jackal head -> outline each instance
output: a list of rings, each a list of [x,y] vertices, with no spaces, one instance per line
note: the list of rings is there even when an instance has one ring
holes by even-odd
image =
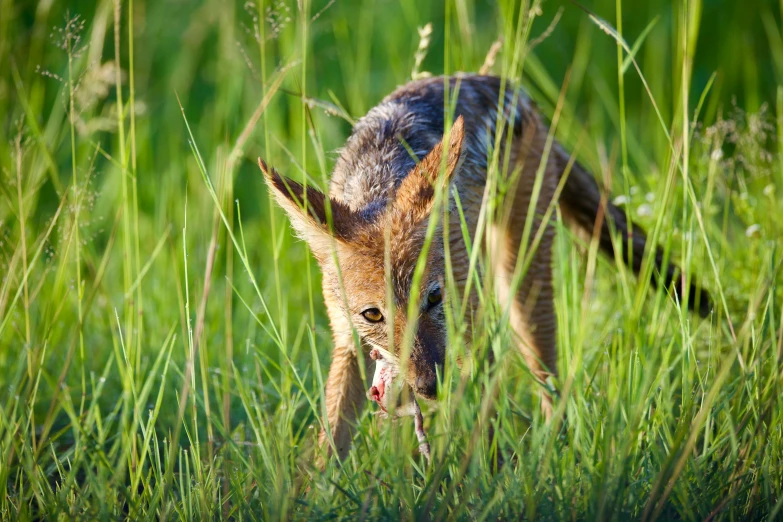
[[[439,214],[432,234],[428,240],[428,227],[434,208],[448,205],[448,186],[459,165],[464,133],[463,120],[460,116],[440,143],[408,173],[390,199],[376,211],[357,210],[312,188],[283,177],[259,159],[259,165],[276,200],[286,211],[298,235],[307,241],[323,272],[323,289],[336,338],[351,338],[351,325],[356,329],[366,352],[375,349],[382,350],[386,361],[393,361],[405,381],[418,396],[427,399],[436,399],[438,373],[444,364],[447,344],[447,332],[444,308],[445,290],[445,269],[443,234],[443,215]],[[417,266],[423,267],[423,272],[416,278]]]

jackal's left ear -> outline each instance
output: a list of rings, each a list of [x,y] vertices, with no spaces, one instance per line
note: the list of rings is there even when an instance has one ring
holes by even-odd
[[[352,218],[352,212],[348,207],[330,198],[318,190],[282,176],[274,168],[269,168],[260,157],[258,163],[265,177],[266,182],[279,205],[286,211],[297,234],[308,243],[315,256],[322,262],[331,255],[332,249],[348,239]]]
[[[430,213],[435,194],[435,187],[440,184],[447,188],[458,168],[461,161],[461,155],[464,138],[464,118],[460,115],[455,121],[449,132],[445,133],[441,142],[436,145],[430,153],[422,159],[410,174],[404,178],[397,191],[395,198],[395,206],[402,211],[421,213],[423,218]]]

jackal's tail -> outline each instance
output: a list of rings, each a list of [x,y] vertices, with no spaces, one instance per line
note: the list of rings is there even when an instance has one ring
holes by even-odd
[[[598,239],[600,248],[612,258],[615,253],[615,247],[619,248],[622,259],[638,274],[641,268],[647,241],[646,233],[637,225],[627,220],[625,212],[607,200],[603,200],[598,186],[592,175],[581,166],[578,162],[574,162],[560,197],[560,205],[564,215],[571,226],[575,226],[591,236],[595,235]],[[654,254],[655,270],[651,279],[654,285],[663,284],[675,290],[680,300],[684,297],[683,287],[685,280],[679,267],[671,263],[664,265],[664,251],[656,245]],[[692,281],[689,287],[688,307],[703,317],[707,316],[712,308],[710,295]],[[554,152],[564,172],[570,156],[561,149]],[[612,229],[617,231],[618,238],[617,242],[612,241]]]

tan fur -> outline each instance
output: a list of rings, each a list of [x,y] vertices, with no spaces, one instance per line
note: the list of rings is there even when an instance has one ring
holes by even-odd
[[[323,292],[334,335],[334,347],[326,390],[327,423],[334,443],[326,448],[343,459],[349,450],[354,425],[367,399],[359,368],[360,356],[370,372],[376,363],[367,357],[371,348],[382,348],[396,364],[408,369],[403,378],[419,398],[436,399],[437,372],[442,371],[448,343],[443,305],[427,300],[439,288],[445,300],[444,239],[448,237],[451,263],[458,293],[463,296],[471,265],[454,199],[458,195],[470,237],[475,238],[490,179],[487,158],[498,142],[500,163],[499,184],[509,189],[488,218],[489,225],[480,245],[494,262],[483,276],[494,278],[499,304],[506,310],[520,350],[534,375],[542,381],[557,374],[556,324],[551,269],[554,226],[544,219],[569,158],[560,145],[554,145],[545,165],[541,165],[549,131],[523,93],[492,77],[468,75],[417,81],[401,87],[358,122],[335,167],[329,196],[284,178],[258,160],[268,184],[300,236],[309,243],[323,271]],[[571,224],[591,232],[601,212],[601,192],[589,174],[576,163],[559,202]],[[599,223],[601,248],[612,252],[611,225],[631,239],[630,265],[638,272],[647,240],[639,228],[627,223],[623,212],[607,203],[602,209],[607,218]],[[439,189],[447,189],[448,222],[439,224],[429,249],[420,288],[412,288],[414,270],[421,253]],[[443,111],[448,93],[456,93],[455,124],[448,130]],[[517,289],[512,291],[520,250],[531,262]],[[655,260],[666,285],[676,281],[676,267],[664,267],[658,250]],[[374,324],[362,314],[370,308],[381,312],[384,320]],[[552,398],[543,394],[543,410],[551,415]],[[410,322],[407,309],[415,304],[420,312]],[[401,346],[407,332],[413,332],[411,347]],[[354,347],[352,328],[358,333],[362,346]],[[325,431],[320,437],[324,445],[329,439]],[[479,307],[474,291],[471,306]]]

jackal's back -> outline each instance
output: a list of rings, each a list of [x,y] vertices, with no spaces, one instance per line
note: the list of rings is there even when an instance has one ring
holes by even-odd
[[[337,162],[332,179],[330,191],[333,198],[370,217],[384,206],[401,182],[419,160],[425,157],[442,138],[444,129],[444,110],[447,106],[447,100],[457,93],[454,118],[463,115],[466,131],[463,149],[463,166],[460,176],[468,175],[483,178],[486,172],[487,152],[497,128],[511,128],[515,134],[520,132],[525,119],[527,99],[522,92],[509,85],[504,86],[500,78],[474,75],[458,75],[449,77],[437,77],[411,82],[397,89],[357,122]],[[508,125],[498,125],[499,114],[508,120]]]

